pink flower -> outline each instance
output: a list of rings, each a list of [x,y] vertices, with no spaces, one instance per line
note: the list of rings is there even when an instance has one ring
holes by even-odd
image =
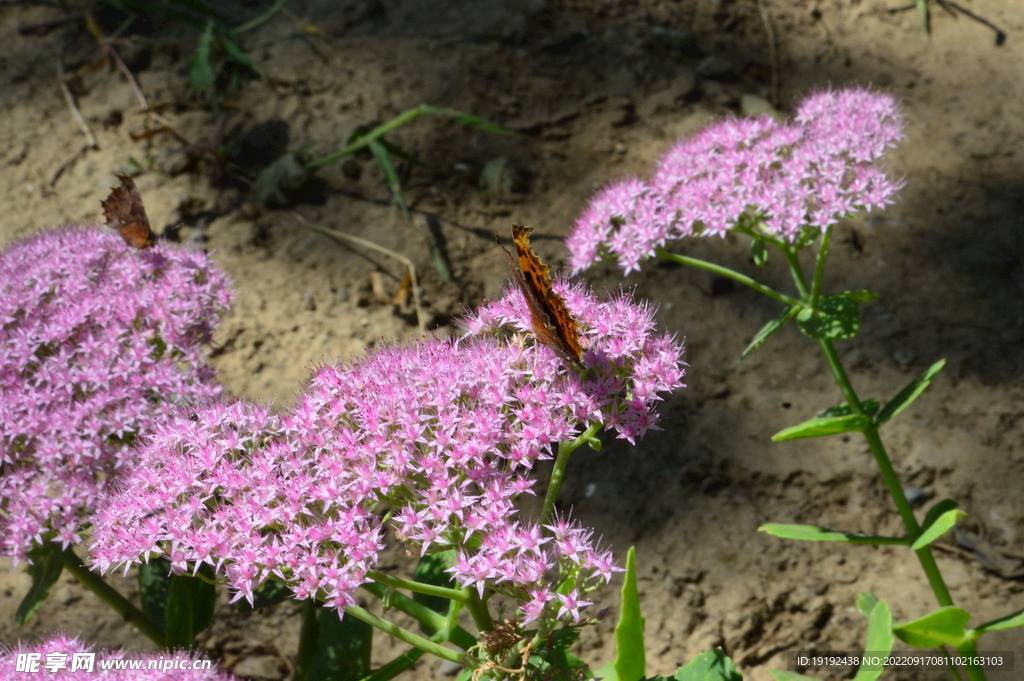
[[[639,268],[639,262],[669,241],[692,235],[720,235],[739,226],[794,241],[805,229],[820,230],[857,211],[885,207],[903,183],[891,180],[873,164],[902,137],[902,118],[893,98],[861,88],[816,93],[803,100],[791,122],[781,124],[770,118],[726,120],[709,127],[672,147],[660,160],[649,183],[636,179],[614,183],[597,194],[580,216],[567,240],[573,271],[582,271],[606,254],[613,254],[626,274]]]
[[[300,598],[317,597],[337,607],[354,604],[353,590],[367,581],[387,529],[374,509],[382,503],[393,510],[389,523],[396,536],[424,554],[453,549],[459,557],[451,572],[460,586],[496,589],[525,602],[528,589],[554,589],[572,575],[581,594],[609,578],[611,556],[597,549],[590,532],[564,521],[563,535],[550,540],[537,528],[516,518],[515,497],[532,489],[530,473],[537,460],[551,457],[555,443],[574,439],[592,423],[609,422],[620,437],[633,440],[653,426],[655,406],[663,394],[682,385],[681,345],[655,329],[650,310],[620,295],[602,303],[582,288],[558,285],[570,310],[579,319],[585,348],[583,372],[568,366],[549,349],[502,338],[501,328],[522,326],[528,314],[518,290],[485,307],[468,323],[476,332],[460,339],[429,339],[404,347],[382,347],[352,364],[320,367],[296,406],[281,418],[256,405],[211,403],[184,413],[149,437],[119,489],[94,517],[93,564],[104,571],[156,555],[169,557],[175,570],[188,571],[204,561],[225,575],[237,598],[250,598],[253,589],[270,576],[280,579]]]
[[[0,258],[0,553],[22,560],[35,543],[54,538],[65,546],[77,543],[83,518],[129,459],[129,446],[154,425],[166,422],[174,406],[219,395],[221,391],[200,352],[231,300],[228,278],[202,254],[162,244],[140,252],[127,247],[118,236],[92,228],[73,227],[49,231],[9,246]]]
[[[128,652],[121,650],[103,650],[63,634],[56,634],[36,644],[22,644],[12,647],[0,646],[0,681],[23,681],[28,678],[60,679],[60,681],[90,681],[97,678],[106,681],[164,681],[172,678],[178,681],[231,681],[237,677],[216,669],[210,662],[178,650],[172,653]]]

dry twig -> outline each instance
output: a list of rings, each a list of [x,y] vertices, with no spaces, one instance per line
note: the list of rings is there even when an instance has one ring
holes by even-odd
[[[323,227],[310,223],[299,213],[294,210],[290,212],[310,230],[320,233],[342,242],[353,244],[376,251],[394,258],[400,261],[407,267],[410,280],[414,306],[416,314],[418,328],[422,333],[426,333],[423,310],[421,304],[420,291],[414,265],[411,260],[399,254],[371,241]]]

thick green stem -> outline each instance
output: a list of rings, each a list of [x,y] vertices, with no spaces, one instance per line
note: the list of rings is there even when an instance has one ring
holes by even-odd
[[[551,520],[564,475],[570,456],[574,450],[594,436],[603,424],[594,422],[585,432],[572,441],[559,442],[558,451],[543,504],[540,519],[542,525]]]
[[[409,631],[377,616],[358,606],[347,606],[344,612],[376,628],[394,638],[442,659],[461,664],[463,660],[463,654]]]
[[[658,248],[655,252],[658,257],[674,262],[699,268],[725,277],[749,287],[773,299],[790,306],[802,304],[799,301],[776,291],[747,276],[725,267],[699,259],[672,253],[662,248]]]
[[[319,616],[322,606],[312,599],[307,599],[302,602],[300,637],[296,658],[294,676],[294,681],[305,681],[312,673],[319,643]]]
[[[475,590],[467,587],[464,591],[467,598],[466,605],[466,609],[470,613],[479,634],[493,629],[493,623],[485,600],[481,598]]]
[[[374,570],[369,570],[366,575],[375,582],[395,588],[405,589],[412,592],[441,597],[446,599],[466,603],[466,598],[464,591],[459,589],[453,589],[419,582],[396,577]]]
[[[166,643],[166,638],[161,628],[152,623],[145,614],[111,586],[99,575],[86,567],[72,549],[68,548],[63,553],[64,566],[71,575],[144,635],[160,647],[164,647]]]

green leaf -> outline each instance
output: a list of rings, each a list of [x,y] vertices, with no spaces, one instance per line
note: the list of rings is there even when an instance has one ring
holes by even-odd
[[[625,577],[621,592],[621,611],[615,631],[616,647],[616,657],[613,664],[618,681],[638,681],[646,676],[646,663],[644,641],[644,619],[641,615],[637,585],[635,558],[635,547],[631,547],[627,554]]]
[[[772,441],[783,441],[806,438],[819,437],[854,431],[861,431],[871,425],[871,418],[863,414],[851,414],[846,416],[815,418],[794,426],[785,429],[772,436]]]
[[[144,614],[159,628],[164,629],[166,621],[166,607],[172,578],[169,561],[163,558],[156,557],[139,566],[138,579],[140,591],[140,600]]]
[[[186,649],[191,647],[195,637],[204,630],[212,620],[216,597],[216,587],[209,581],[214,577],[211,566],[204,564],[200,569],[200,573],[207,579],[189,575],[174,575],[171,580],[168,595],[166,613],[165,646],[171,649]]]
[[[893,631],[897,637],[910,645],[920,648],[933,648],[945,644],[956,646],[963,644],[966,640],[966,624],[970,618],[970,614],[960,608],[952,606],[946,606],[923,617],[913,621],[893,626]]]
[[[798,325],[804,334],[817,340],[845,340],[857,335],[860,321],[858,304],[855,299],[859,296],[849,292],[834,295],[824,296],[819,300],[817,311],[804,308],[797,316]]]
[[[721,649],[717,648],[699,655],[683,667],[677,670],[674,678],[678,681],[742,681],[743,677],[736,669],[732,661]]]
[[[957,519],[967,515],[965,512],[958,510],[956,502],[949,500],[945,500],[932,507],[926,515],[921,534],[910,547],[915,551],[932,543],[955,525]]]
[[[975,634],[978,635],[988,632],[1017,627],[1024,626],[1024,610],[1022,610],[986,623],[974,629]]]
[[[19,605],[15,615],[15,621],[18,626],[24,626],[39,609],[48,596],[51,589],[60,576],[64,566],[63,551],[59,545],[53,542],[46,542],[43,546],[34,548],[28,552],[28,557],[32,562],[29,571],[32,581],[31,586]]]
[[[758,238],[754,238],[751,243],[751,257],[755,265],[759,267],[763,267],[767,264],[769,255],[768,246],[765,240]]]
[[[879,599],[872,594],[867,592],[863,592],[858,595],[857,606],[858,609],[865,617],[870,618],[872,610]]]
[[[367,144],[384,175],[390,190],[403,214],[407,221],[410,219],[409,209],[403,193],[398,175],[391,161],[390,156],[385,146],[378,140],[372,140]]]
[[[316,653],[309,681],[357,681],[370,673],[370,656],[372,648],[372,626],[346,614],[340,618],[337,608],[319,608],[319,634]]]
[[[595,452],[600,452],[602,448],[603,444],[602,440],[598,436],[594,435],[587,439],[587,444],[590,449]]]
[[[529,657],[529,665],[533,669],[527,674],[527,678],[550,679],[570,679],[593,678],[586,663],[569,651],[579,638],[579,629],[562,629],[552,632],[546,642]]]
[[[223,34],[219,36],[221,43],[229,60],[247,68],[258,74],[260,73],[259,69],[251,59],[241,48],[238,44]]]
[[[202,92],[212,90],[215,83],[215,73],[211,61],[212,48],[214,37],[214,21],[208,21],[191,60],[189,72],[189,80],[194,90]]]
[[[771,670],[769,672],[775,681],[818,681],[812,677],[790,671],[782,670]]]
[[[774,536],[782,538],[806,541],[828,541],[868,545],[905,545],[909,543],[909,539],[851,533],[831,530],[815,526],[804,525],[768,523],[759,527],[758,531]]]
[[[446,570],[450,568],[455,557],[453,550],[423,556],[418,563],[412,580],[426,584],[454,589],[458,588]],[[413,599],[438,613],[447,613],[450,600],[439,596],[429,595],[413,592]]]
[[[741,355],[741,359],[745,358],[756,349],[763,344],[765,340],[781,328],[800,311],[799,306],[791,306],[786,308],[776,317],[770,321],[763,327],[759,331],[754,338]]]
[[[856,413],[851,406],[846,403],[845,403],[826,409],[816,415],[816,418],[836,417],[852,415]],[[880,406],[877,400],[869,399],[861,402],[862,411],[869,416],[874,416],[878,411]]]
[[[894,642],[892,627],[892,615],[886,602],[876,599],[868,615],[869,622],[865,647],[865,651],[884,657],[891,652]],[[881,665],[877,667],[861,665],[853,681],[874,681],[880,676],[884,669]],[[875,599],[869,594],[862,594],[857,604],[866,596]]]
[[[932,365],[923,373],[897,394],[881,411],[875,419],[876,426],[880,426],[896,416],[908,406],[927,388],[938,373],[944,366],[946,360],[942,359]]]
[[[490,133],[502,135],[516,135],[513,131],[487,120],[466,113],[451,109],[426,106],[424,112],[434,115],[444,116],[453,118],[464,125],[471,127],[478,128]]]

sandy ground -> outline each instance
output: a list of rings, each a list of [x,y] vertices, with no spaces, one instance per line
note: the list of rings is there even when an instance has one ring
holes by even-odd
[[[414,222],[406,225],[371,159],[327,166],[290,207],[258,211],[245,206],[244,187],[225,181],[209,158],[183,168],[180,140],[165,132],[134,141],[132,135],[162,123],[142,113],[125,79],[113,68],[90,68],[102,55],[80,20],[46,31],[27,29],[66,15],[59,8],[0,5],[0,245],[55,224],[94,222],[116,171],[142,166],[136,179],[157,232],[184,220],[178,238],[209,250],[237,284],[238,303],[218,334],[213,361],[232,394],[288,406],[317,362],[356,356],[379,342],[403,342],[420,335],[409,310],[377,302],[370,275],[393,294],[404,272],[397,260],[310,232],[298,218],[371,240],[412,260],[422,280],[429,332],[451,334],[460,312],[498,294],[509,276],[491,234],[515,221],[535,227],[537,251],[551,264],[564,263],[563,237],[595,188],[614,178],[645,172],[674,139],[771,94],[772,68],[764,22],[755,2],[411,0],[292,0],[293,20],[282,14],[239,39],[266,76],[224,83],[220,108],[190,93],[186,73],[197,33],[173,24],[153,24],[118,45],[151,105],[186,139],[248,150],[235,160],[252,174],[283,148],[319,157],[340,149],[357,125],[381,122],[420,102],[452,107],[496,121],[523,134],[501,138],[437,119],[419,119],[390,138],[428,166],[401,168]],[[981,24],[934,7],[933,35],[922,34],[914,11],[889,12],[899,0],[765,1],[778,46],[779,107],[784,113],[808,90],[854,83],[884,87],[904,102],[908,137],[888,158],[888,168],[908,181],[897,206],[838,228],[828,289],[871,289],[881,297],[865,309],[862,335],[838,346],[862,395],[886,398],[941,356],[949,363],[928,392],[884,432],[898,472],[921,505],[950,496],[969,513],[961,535],[944,539],[936,553],[956,602],[975,614],[975,624],[1024,607],[1024,386],[1024,17],[1016,0],[962,0],[964,6],[1007,31],[1004,46]],[[721,644],[751,680],[765,681],[790,649],[857,650],[866,625],[853,603],[861,590],[889,599],[898,620],[917,618],[936,605],[909,550],[788,543],[754,532],[764,521],[801,522],[872,533],[899,533],[900,526],[865,446],[857,437],[772,444],[768,436],[840,400],[816,347],[790,326],[741,364],[741,349],[778,310],[754,292],[734,290],[700,272],[653,263],[624,281],[610,267],[591,270],[587,279],[599,290],[624,284],[659,306],[658,322],[687,339],[688,385],[664,403],[662,427],[635,447],[609,442],[602,452],[576,454],[560,502],[606,537],[619,555],[637,545],[650,673],[667,674],[702,650]],[[18,630],[11,617],[29,582],[26,573],[0,570],[0,642],[66,629],[103,644],[145,648],[149,644],[65,576],[35,620]],[[298,638],[297,609],[288,604],[244,616],[225,605],[203,644],[241,675],[267,681],[284,678]],[[745,242],[733,238],[677,244],[678,250],[754,273]],[[585,633],[577,652],[597,667],[613,657],[612,618]],[[87,142],[57,86],[57,54],[99,147],[78,153]],[[1024,633],[1018,628],[982,640],[984,650],[1016,651],[1018,669],[1024,668]],[[438,234],[453,280],[444,283],[430,263],[423,234]],[[757,275],[785,290],[788,277],[778,261]],[[267,2],[231,8],[237,23],[256,15]],[[436,678],[438,663],[423,660],[408,678]],[[945,673],[889,672],[888,679],[947,678]],[[382,644],[375,657],[382,661],[395,649]],[[1024,678],[1022,671],[989,678]]]

